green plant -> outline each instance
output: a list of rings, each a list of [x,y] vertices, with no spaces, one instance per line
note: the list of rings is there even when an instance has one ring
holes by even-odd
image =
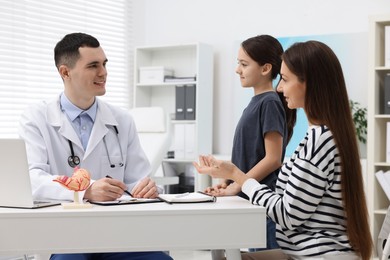
[[[360,104],[361,103],[350,100],[350,104],[352,115],[353,121],[355,125],[356,133],[359,141],[363,143],[364,144],[366,143],[367,129],[367,108],[362,108]]]

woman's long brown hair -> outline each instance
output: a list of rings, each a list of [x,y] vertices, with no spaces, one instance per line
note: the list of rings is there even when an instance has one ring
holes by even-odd
[[[341,161],[341,184],[343,201],[347,223],[346,228],[348,237],[351,245],[356,252],[363,260],[370,259],[372,252],[372,240],[369,228],[368,214],[363,184],[362,171],[360,161],[357,139],[344,78],[340,62],[332,50],[326,45],[317,41],[309,41],[293,44],[283,55],[283,60],[290,71],[296,75],[301,82],[306,82],[306,92],[304,109],[308,118],[309,122],[327,125],[332,133],[338,150]]]

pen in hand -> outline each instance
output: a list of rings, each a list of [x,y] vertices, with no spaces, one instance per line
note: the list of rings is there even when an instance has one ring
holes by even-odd
[[[130,196],[133,197],[133,196],[128,190],[124,190],[125,193]],[[106,174],[106,178],[114,179],[110,176],[108,174],[107,176]]]

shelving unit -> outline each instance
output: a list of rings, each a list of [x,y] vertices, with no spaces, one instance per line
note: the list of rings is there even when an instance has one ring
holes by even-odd
[[[191,137],[187,136],[185,137],[193,142],[193,150],[190,156],[163,160],[164,171],[166,175],[178,175],[192,168],[192,161],[196,160],[199,154],[212,154],[213,100],[213,51],[211,46],[204,43],[192,43],[187,44],[160,46],[143,46],[135,48],[134,85],[134,107],[161,106],[171,119],[171,128],[173,131],[171,150],[175,150],[175,130],[178,125],[189,126],[194,126]],[[195,85],[195,120],[175,120],[176,100],[176,85]],[[167,69],[173,70],[175,77],[192,77],[196,76],[196,80],[187,82],[165,82],[149,84],[141,84],[139,80],[140,77],[139,72],[140,67],[163,67]],[[194,175],[194,190],[200,190],[209,186],[211,181],[208,176],[196,174],[194,170],[190,170]]]
[[[369,24],[369,74],[368,97],[368,124],[367,147],[367,170],[368,178],[367,199],[369,207],[371,232],[374,240],[374,259],[378,259],[377,248],[377,239],[390,202],[381,187],[374,174],[380,170],[386,171],[390,170],[390,164],[386,162],[386,123],[390,121],[390,114],[384,114],[384,78],[386,73],[390,73],[390,67],[385,67],[385,53],[385,43],[384,38],[385,30],[385,26],[390,26],[390,14],[388,15],[374,16],[370,17]]]

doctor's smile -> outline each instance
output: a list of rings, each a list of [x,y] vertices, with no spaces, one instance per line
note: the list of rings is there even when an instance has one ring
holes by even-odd
[[[94,84],[100,85],[104,87],[106,83],[106,81],[101,81],[99,82],[94,82]]]

